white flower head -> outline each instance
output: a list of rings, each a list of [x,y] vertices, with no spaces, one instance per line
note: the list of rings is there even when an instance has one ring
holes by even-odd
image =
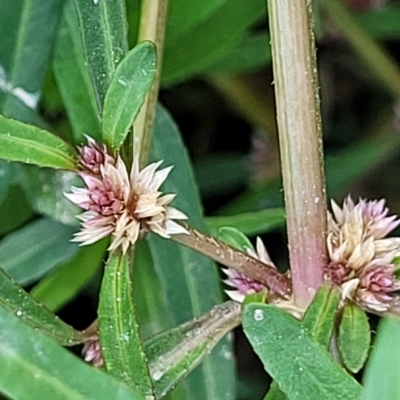
[[[165,195],[159,190],[173,167],[157,170],[163,161],[153,163],[140,170],[137,162],[134,162],[130,176],[122,159],[118,156],[116,160],[101,153],[105,148],[90,142],[91,148],[85,154],[90,153],[91,159],[99,159],[103,162],[98,164],[94,172],[86,170],[80,173],[85,183],[85,188],[72,187],[72,193],[65,194],[66,197],[86,211],[78,217],[82,222],[82,230],[75,235],[73,240],[85,245],[93,243],[111,234],[113,238],[109,250],[122,249],[124,253],[137,241],[139,237],[150,231],[154,232],[166,238],[174,234],[183,234],[187,233],[186,229],[173,220],[187,219],[186,215],[169,205],[174,198],[174,194]]]
[[[342,287],[342,297],[351,299],[368,309],[379,312],[388,311],[396,297],[395,293],[400,287],[399,282],[394,275],[395,267],[392,260],[400,253],[400,238],[386,238],[385,236],[397,227],[400,222],[396,216],[387,216],[389,211],[385,206],[385,200],[368,201],[361,198],[356,205],[350,197],[347,197],[341,209],[335,202],[331,202],[333,213],[328,215],[328,227],[327,244],[330,261],[326,269],[327,278]]]

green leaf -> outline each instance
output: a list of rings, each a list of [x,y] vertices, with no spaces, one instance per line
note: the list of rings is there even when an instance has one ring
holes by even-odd
[[[400,347],[398,346],[400,335],[400,324],[397,319],[387,318],[382,320],[379,325],[378,331],[370,358],[367,364],[365,373],[363,377],[364,389],[362,400],[391,399],[400,399],[400,382],[399,378],[400,370]]]
[[[145,395],[152,395],[152,385],[147,366],[147,362],[138,330],[132,296],[132,288],[127,257],[117,251],[110,254],[104,273],[101,288],[98,313],[99,319],[99,331],[102,353],[105,363],[108,372],[126,382]]]
[[[370,327],[366,313],[356,305],[351,303],[345,305],[341,321],[339,326],[338,345],[342,361],[349,370],[355,373],[359,371],[363,367],[368,355],[371,339]]]
[[[156,48],[152,43],[147,41],[141,43],[128,52],[126,56],[118,66],[112,79],[104,101],[103,123],[102,128],[104,142],[108,144],[112,149],[117,150],[121,147],[132,124],[137,115],[152,84],[156,71]]]
[[[338,290],[332,287],[325,285],[320,288],[314,298],[307,310],[301,322],[306,331],[319,343],[325,348],[328,349],[335,324],[335,318],[339,304],[340,296]],[[285,400],[288,398],[280,389],[275,380],[271,385],[271,386],[264,400]]]
[[[268,209],[252,212],[230,215],[214,216],[205,218],[206,223],[210,230],[211,234],[215,234],[221,226],[222,227],[230,226],[237,229],[246,235],[251,236],[267,232],[284,225],[286,221],[284,209],[278,208]]]
[[[335,323],[335,319],[338,308],[340,297],[340,295],[337,289],[328,285],[325,285],[320,288],[314,298],[307,310],[302,320],[302,325],[313,338],[324,347],[328,350]]]
[[[235,228],[227,226],[225,227],[223,226],[217,230],[217,234],[216,237],[221,240],[233,247],[245,252],[249,249],[253,249],[252,245],[248,238],[239,230]]]
[[[43,167],[49,167],[57,169],[76,169],[76,153],[70,146],[61,139],[50,133],[39,128],[6,118],[0,115],[0,158],[10,161],[17,161],[29,164],[34,164]]]
[[[200,363],[209,353],[225,334],[240,324],[240,311],[241,307],[237,302],[230,301],[216,306],[207,313],[183,324],[175,328],[159,334],[145,342],[145,347],[146,353],[149,359],[149,369],[154,382],[156,398],[160,398],[166,395],[170,391]]]
[[[0,370],[0,392],[10,398],[17,399],[41,400],[46,398],[54,400],[144,400],[143,396],[127,386],[101,371],[90,366],[79,360],[72,354],[41,334],[28,327],[13,314],[0,308]]]
[[[72,236],[74,229],[70,228],[48,219],[41,219],[31,223],[16,231],[6,236],[0,243],[0,263],[7,273],[16,281],[20,284],[27,284],[36,280],[54,268],[64,263],[69,260],[78,252],[79,248],[77,244],[68,242]]]
[[[232,51],[210,68],[210,74],[230,74],[247,73],[256,71],[267,65],[272,61],[269,35],[265,33],[249,36],[245,36]]]
[[[315,400],[360,399],[362,387],[338,365],[334,361],[329,354],[320,344],[316,343],[301,324],[292,317],[276,307],[264,304],[257,304],[253,303],[245,306],[242,320],[244,331],[255,351],[261,359],[267,372],[275,379],[283,392],[292,400]]]
[[[24,190],[32,208],[39,214],[50,217],[54,220],[63,224],[78,227],[79,221],[76,216],[81,210],[63,195],[71,191],[71,186],[80,186],[81,180],[76,174],[69,171],[65,171],[55,170],[28,165],[19,165],[20,169],[20,183]]]
[[[127,28],[125,2],[121,0],[95,0],[91,1],[83,0],[74,0],[79,20],[83,44],[87,65],[94,89],[96,101],[99,113],[101,114],[106,94],[117,65],[121,61],[128,50],[127,37]]]
[[[67,346],[83,342],[81,334],[63,322],[41,304],[37,302],[17,284],[0,268],[0,308],[1,308],[13,313],[30,326],[36,330],[40,330],[44,334],[54,340],[61,345]]]
[[[6,116],[29,122],[35,118],[35,112],[52,46],[62,2],[61,0],[50,0],[46,1],[30,0],[19,1],[9,0],[1,0],[0,5],[0,56],[1,63],[0,68],[0,112]]]
[[[153,262],[153,267],[162,287],[162,299],[168,311],[166,315],[169,319],[169,329],[204,313],[211,309],[214,305],[220,303],[222,298],[219,283],[219,279],[215,265],[210,259],[167,240],[162,239],[151,234],[147,238]],[[153,136],[151,159],[156,160],[165,159],[165,165],[175,165],[174,169],[163,186],[163,192],[168,193],[179,193],[172,204],[190,216],[190,224],[204,230],[202,219],[200,202],[187,154],[180,139],[178,130],[168,114],[162,108],[158,108]],[[186,393],[186,398],[226,400],[235,398],[235,383],[231,351],[231,344],[228,338],[224,338],[204,361],[183,383]]]
[[[195,26],[183,37],[178,40],[166,44],[162,75],[162,80],[164,84],[168,84],[175,83],[188,77],[211,69],[213,65],[234,49],[240,41],[244,35],[244,31],[262,15],[265,11],[265,2],[262,0],[228,0],[220,7],[211,16]]]
[[[79,249],[75,256],[52,272],[42,280],[31,290],[30,295],[54,312],[56,312],[75,297],[93,278],[103,261],[107,246],[108,241],[104,239],[89,246],[85,246]]]
[[[94,91],[88,71],[85,62],[78,20],[74,6],[73,0],[67,0],[63,10],[63,14],[57,36],[55,45],[53,61],[53,69],[60,93],[64,103],[75,138],[76,143],[82,143],[84,133],[100,141],[101,135],[100,119],[95,97]]]

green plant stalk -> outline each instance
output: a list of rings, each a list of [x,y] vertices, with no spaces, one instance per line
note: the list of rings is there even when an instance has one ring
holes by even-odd
[[[397,98],[400,98],[400,70],[396,63],[386,52],[353,17],[351,14],[341,2],[337,0],[319,0],[320,3],[329,14],[331,18],[337,27],[353,47],[360,57],[364,60],[375,75],[385,87],[387,91]]]
[[[323,169],[322,135],[319,104],[318,83],[311,6],[309,0],[268,0],[269,15],[277,113],[283,180],[285,195],[290,262],[292,274],[294,300],[299,307],[307,307],[323,280],[323,272],[327,261],[326,240],[326,207],[325,184]]]
[[[149,40],[155,44],[157,49],[157,72],[152,86],[138,115],[133,125],[133,151],[134,159],[140,156],[140,164],[143,165],[147,162],[150,146],[151,138],[160,82],[162,62],[163,47],[164,43],[166,19],[168,4],[168,0],[143,0],[141,3],[141,9],[140,22],[138,36],[138,42],[145,40]]]

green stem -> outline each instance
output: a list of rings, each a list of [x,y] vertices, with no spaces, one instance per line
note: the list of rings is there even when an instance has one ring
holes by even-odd
[[[400,70],[395,62],[355,19],[342,3],[337,0],[318,0],[327,11],[337,27],[346,38],[360,56],[367,64],[371,70],[376,76],[385,86],[388,92],[392,93],[396,98],[400,97]]]
[[[323,274],[327,259],[326,244],[326,205],[322,153],[322,139],[314,38],[312,30],[312,12],[309,0],[268,0],[270,26],[278,126],[281,152],[281,159],[286,208],[290,259],[293,283],[293,291],[296,304],[302,307],[309,305],[318,287],[323,283]]]
[[[168,4],[168,0],[143,0],[141,4],[141,13],[139,30],[138,35],[138,42],[145,40],[153,41],[157,48],[157,72],[152,87],[149,92],[139,114],[134,123],[133,130],[134,128],[133,146],[134,158],[139,157],[141,165],[146,164],[149,152],[153,125],[160,83],[161,70],[166,18]]]

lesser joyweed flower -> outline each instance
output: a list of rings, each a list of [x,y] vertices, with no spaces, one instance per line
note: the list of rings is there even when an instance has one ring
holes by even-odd
[[[396,216],[388,216],[389,210],[385,206],[384,200],[374,201],[360,200],[356,205],[349,196],[344,202],[342,209],[332,201],[333,214],[328,214],[328,232],[327,243],[330,261],[326,269],[326,275],[332,281],[342,287],[342,297],[352,299],[365,308],[374,311],[381,312],[388,311],[397,298],[396,291],[400,289],[400,281],[396,279],[394,259],[400,254],[400,238],[385,238],[385,236],[397,227],[400,223]]]
[[[166,179],[172,168],[168,167],[157,171],[162,161],[148,165],[143,170],[139,170],[138,162],[134,162],[130,175],[123,161],[119,156],[115,159],[107,154],[106,148],[91,141],[88,146],[81,148],[81,157],[80,164],[83,169],[80,174],[85,184],[84,188],[72,187],[72,193],[66,194],[66,197],[86,211],[78,217],[82,222],[82,230],[75,235],[73,240],[85,245],[93,243],[111,234],[113,238],[109,250],[114,250],[121,247],[124,253],[137,241],[139,237],[147,232],[152,231],[166,238],[173,234],[187,233],[185,229],[173,220],[187,219],[186,215],[169,205],[175,196],[174,194],[163,195],[159,188]]]
[[[238,302],[242,302],[247,295],[260,292],[266,288],[262,284],[247,277],[246,275],[231,268],[222,268],[223,272],[227,275],[228,279],[225,279],[223,282],[229,286],[235,288],[235,290],[225,290],[225,291],[231,299]],[[270,265],[273,264],[263,243],[261,239],[257,237],[257,243],[256,245],[257,251],[249,248],[247,249],[247,253],[251,256],[258,259],[263,262]]]

